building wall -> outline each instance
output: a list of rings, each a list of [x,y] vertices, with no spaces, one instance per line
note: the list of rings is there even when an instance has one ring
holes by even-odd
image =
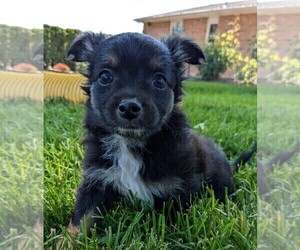
[[[238,18],[238,24],[240,25],[240,29],[238,34],[237,37],[240,43],[239,51],[244,55],[251,55],[252,51],[252,46],[249,44],[252,42],[256,39],[257,31],[257,14],[255,13],[253,14],[245,14],[234,16],[236,15],[225,16],[221,16],[219,17],[219,21],[218,32],[222,33],[232,28],[232,27],[231,23],[235,21],[236,18]]]
[[[217,32],[223,33],[232,27],[230,25],[238,16],[239,20],[240,29],[238,37],[240,44],[239,50],[242,54],[251,56],[253,48],[250,43],[256,39],[259,30],[267,29],[270,25],[270,17],[273,21],[272,22],[275,26],[275,30],[271,37],[276,43],[276,48],[275,50],[281,57],[286,56],[291,56],[295,48],[291,44],[291,42],[300,39],[300,14],[294,14],[258,15],[255,13],[249,14],[219,16],[218,28]],[[193,39],[203,48],[206,46],[206,33],[208,18],[203,17],[201,18],[194,18],[182,20],[184,35]],[[149,23],[144,23],[144,33],[159,39],[170,34],[170,29],[171,21],[166,22]],[[188,70],[191,76],[196,76],[197,72],[197,68],[191,66]],[[233,72],[229,70],[221,76],[224,78],[233,78]],[[268,74],[259,72],[260,78]]]
[[[257,14],[243,14],[238,16],[239,20],[240,28],[239,40],[240,42],[240,49],[243,54],[247,54],[251,53],[251,49],[250,42],[255,39],[257,32]],[[208,18],[204,17],[205,18],[201,18],[187,19],[183,20],[184,35],[185,35],[195,40],[199,45],[203,47],[206,45],[205,40]],[[159,39],[170,34],[170,29],[171,21],[167,21],[163,22],[145,23],[144,26],[144,33],[149,35],[157,39]],[[235,20],[236,16],[234,14],[229,16],[219,16],[218,32],[222,33],[226,31],[231,28],[230,24]]]
[[[253,45],[250,44],[253,43],[256,38],[257,34],[257,15],[258,14],[255,13],[251,14],[234,15],[224,16],[220,16],[219,19],[218,31],[219,33],[223,33],[233,28],[232,23],[236,21],[237,19],[237,23],[240,27],[237,37],[240,43],[239,50],[244,56],[251,56],[251,55],[253,51]],[[229,69],[220,77],[227,79],[232,79],[234,75],[234,71]]]
[[[201,49],[205,47],[205,39],[207,24],[208,18],[200,18],[196,19],[189,19],[183,20],[184,33],[187,37],[191,38],[200,45]],[[197,76],[198,72],[198,66],[188,65],[187,71],[186,73],[190,76]]]
[[[185,35],[189,37],[194,39],[201,47],[205,46],[205,39],[207,24],[208,18],[201,18],[197,19],[189,19],[183,20],[184,32]]]
[[[144,23],[144,28],[143,33],[151,36],[157,39],[159,39],[168,35],[169,35],[170,31],[170,22],[168,21],[164,21],[166,22],[147,23]]]
[[[286,56],[292,58],[296,48],[295,40],[300,40],[300,14],[295,14],[289,13],[291,14],[264,15],[258,15],[258,35],[262,31],[268,30],[272,30],[268,35],[268,39],[275,41],[274,47],[270,48],[273,52],[278,54],[281,58]],[[269,68],[265,68],[261,67],[258,68],[258,78],[263,79],[271,73],[276,72],[277,68],[274,68],[273,62],[270,60]],[[258,47],[258,57],[260,56]]]
[[[285,15],[281,14],[279,15],[258,15],[258,31],[268,29],[272,25],[274,25],[275,30],[270,34],[270,38],[276,42],[275,49],[278,54],[282,56],[291,56],[291,54],[295,48],[292,44],[292,42],[300,38],[300,14],[287,14]]]
[[[256,37],[257,31],[257,14],[244,14],[239,16],[240,33],[238,38],[240,42],[240,51],[245,55],[250,55],[252,51],[250,43]],[[203,48],[206,46],[206,32],[208,21],[207,17],[188,19],[183,20],[183,27],[184,35],[193,39]],[[167,20],[166,22],[144,23],[144,33],[149,35],[157,39],[159,39],[170,34],[170,28],[171,22]],[[229,25],[235,20],[236,16],[233,15],[228,16],[219,16],[218,32],[225,32],[233,26]],[[193,66],[190,66],[187,71],[190,76],[196,76],[198,72],[197,67]],[[229,70],[221,77],[228,78],[233,78],[233,72]]]

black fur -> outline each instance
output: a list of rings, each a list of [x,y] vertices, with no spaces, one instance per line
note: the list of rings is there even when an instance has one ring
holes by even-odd
[[[257,150],[257,146],[256,143],[255,143],[251,150],[243,153],[240,155],[232,165],[232,169],[235,171],[237,171],[241,165],[243,165],[250,160],[250,159]]]
[[[229,194],[233,192],[232,173],[230,165],[222,151],[217,148],[210,140],[198,136],[190,129],[185,116],[177,105],[182,95],[182,82],[185,63],[201,64],[205,61],[203,52],[198,45],[188,39],[175,36],[159,41],[145,35],[134,33],[126,33],[106,38],[101,34],[86,32],[77,37],[69,49],[68,58],[74,61],[89,61],[89,82],[83,89],[90,97],[87,102],[87,115],[85,121],[86,136],[84,142],[85,147],[84,170],[83,179],[77,191],[76,205],[72,219],[73,225],[78,225],[83,216],[111,207],[114,201],[118,200],[122,195],[120,191],[114,187],[113,183],[105,182],[97,174],[99,170],[109,170],[114,164],[118,172],[118,159],[107,157],[108,151],[108,145],[104,143],[105,139],[113,135],[125,141],[131,156],[143,163],[137,178],[141,178],[142,183],[162,185],[167,190],[161,194],[152,194],[154,207],[160,208],[163,201],[180,196],[182,203],[186,204],[190,199],[190,195],[200,192],[203,184],[210,186],[219,200],[223,200],[226,192]],[[173,181],[168,184],[168,180],[176,180],[179,188],[173,188]],[[114,154],[119,153],[114,147],[109,153]],[[142,133],[134,133],[140,129]],[[167,189],[173,190],[172,194]]]

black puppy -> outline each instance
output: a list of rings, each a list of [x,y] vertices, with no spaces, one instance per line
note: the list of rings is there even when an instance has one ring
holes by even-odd
[[[222,151],[215,146],[210,140],[196,135],[187,123],[187,119],[178,106],[182,96],[182,83],[185,63],[197,65],[204,62],[204,55],[199,46],[191,40],[181,37],[170,37],[160,42],[146,35],[135,33],[125,33],[107,38],[102,34],[87,32],[78,36],[72,44],[68,53],[68,59],[73,61],[89,63],[88,84],[83,88],[89,97],[87,103],[87,115],[85,121],[86,136],[84,141],[85,151],[83,179],[77,191],[76,205],[71,222],[73,226],[78,226],[83,216],[88,219],[91,227],[95,222],[90,216],[99,210],[109,209],[119,197],[129,197],[133,195],[157,208],[161,207],[164,201],[180,197],[181,203],[186,204],[190,199],[190,195],[200,192],[203,184],[209,185],[214,191],[216,198],[223,200],[227,189],[228,194],[233,193],[232,172],[231,167]]]

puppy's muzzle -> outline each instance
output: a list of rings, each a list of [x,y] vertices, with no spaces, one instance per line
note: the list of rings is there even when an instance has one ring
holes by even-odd
[[[121,117],[130,121],[139,117],[140,113],[141,115],[142,107],[141,105],[137,100],[133,99],[124,99],[126,100],[122,100],[118,107],[118,109],[117,111],[120,116]]]

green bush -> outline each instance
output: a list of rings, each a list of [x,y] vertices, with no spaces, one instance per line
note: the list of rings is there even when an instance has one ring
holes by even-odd
[[[282,60],[282,66],[278,69],[277,73],[277,77],[279,76],[280,79],[282,83],[287,84],[291,83],[296,84],[300,84],[300,60],[296,58],[292,58],[284,57]]]
[[[47,69],[58,63],[64,63],[68,65],[72,70],[76,70],[76,63],[66,60],[67,51],[70,45],[74,39],[80,32],[79,30],[75,29],[63,29],[59,27],[44,25],[44,68]]]
[[[210,38],[210,41],[208,45],[204,50],[206,58],[206,64],[201,66],[199,70],[200,75],[203,80],[213,81],[214,80],[218,80],[223,73],[228,69],[232,69],[236,72],[234,76],[235,80],[240,83],[247,84],[256,84],[257,76],[257,62],[255,53],[253,53],[252,58],[247,57],[249,56],[244,57],[238,50],[239,42],[237,38],[240,28],[238,23],[239,19],[237,17],[234,22],[229,24],[233,27],[226,32],[218,34]],[[249,44],[255,47],[256,43],[257,42]]]
[[[236,38],[235,33],[237,32],[236,29],[232,29],[224,33],[215,35],[215,36],[210,38],[209,45],[205,48],[204,52],[206,57],[206,64],[200,67],[200,74],[203,80],[215,80],[219,79],[221,74],[225,72],[228,68],[232,68],[241,58],[241,56],[237,49],[239,42]]]
[[[21,63],[29,63],[35,66],[41,70],[41,63],[32,59],[34,53],[43,39],[43,30],[39,29],[28,29],[20,27],[11,26],[0,24],[0,67],[11,66]]]
[[[259,52],[258,56],[258,60],[259,66],[268,72],[267,79],[268,80],[275,83],[292,84],[300,84],[300,49],[300,44],[299,39],[290,42],[293,50],[290,55],[282,57],[278,52],[277,44],[275,38],[276,26],[274,16],[265,22],[266,28],[258,31],[257,47]]]
[[[242,65],[240,69],[234,76],[234,80],[240,83],[246,84],[248,85],[249,84],[256,85],[257,81],[257,67],[258,69],[257,59],[253,58],[245,57],[241,63]]]

